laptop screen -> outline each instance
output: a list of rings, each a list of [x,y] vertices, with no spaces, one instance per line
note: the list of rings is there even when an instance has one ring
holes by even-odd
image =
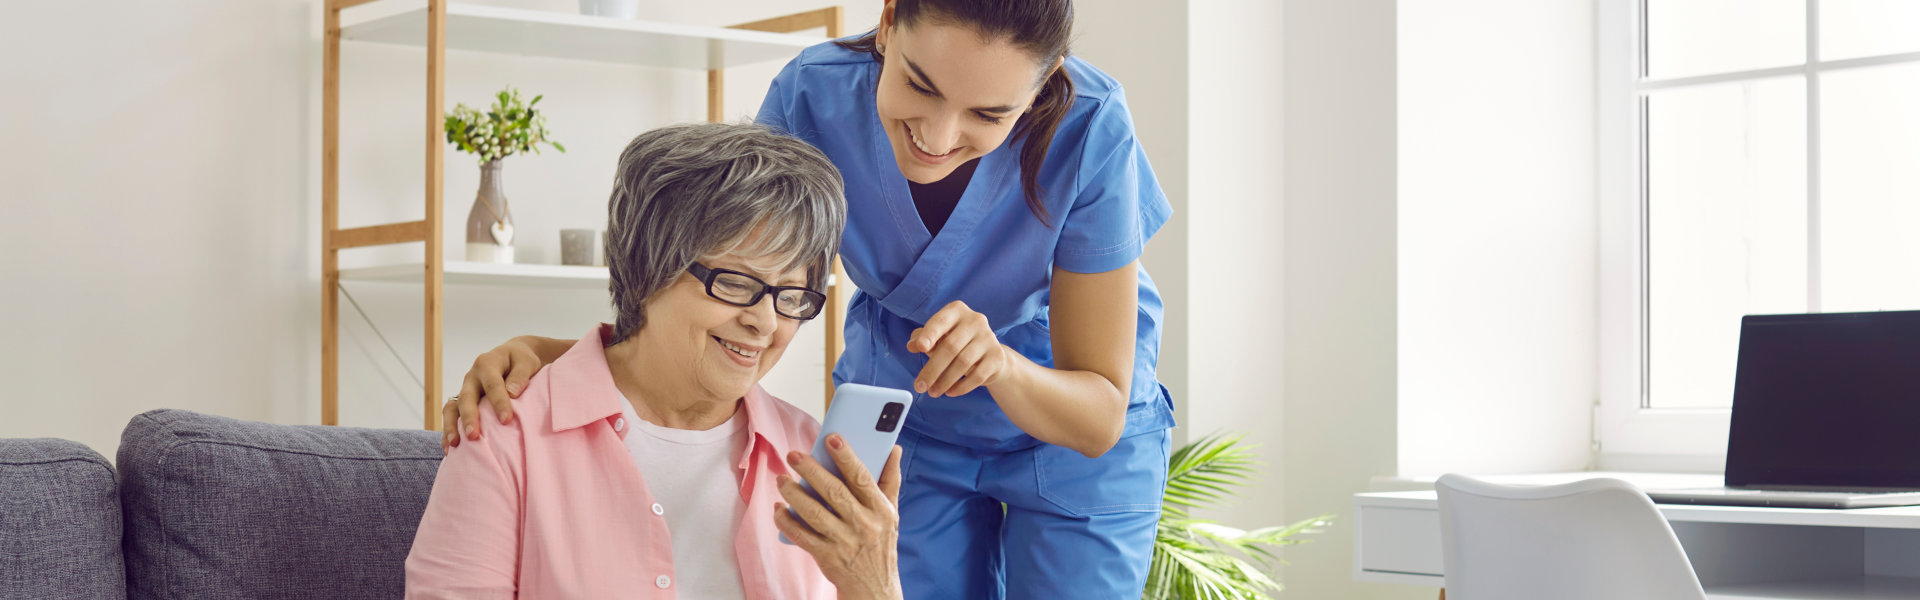
[[[1726,469],[1728,486],[1783,485],[1920,488],[1920,311],[1748,316],[1742,320]]]

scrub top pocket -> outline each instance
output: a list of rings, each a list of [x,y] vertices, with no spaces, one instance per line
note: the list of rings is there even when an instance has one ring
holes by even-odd
[[[1032,451],[1039,496],[1073,516],[1086,516],[1106,514],[1159,512],[1166,482],[1171,433],[1163,429],[1122,438],[1113,448],[1099,458],[1089,458],[1071,449],[1051,444],[1042,444]]]

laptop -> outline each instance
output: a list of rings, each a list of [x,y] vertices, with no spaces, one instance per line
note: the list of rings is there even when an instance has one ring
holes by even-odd
[[[1920,504],[1920,311],[1747,316],[1742,319],[1723,488],[1648,490],[1649,497],[1660,503],[1843,509]]]

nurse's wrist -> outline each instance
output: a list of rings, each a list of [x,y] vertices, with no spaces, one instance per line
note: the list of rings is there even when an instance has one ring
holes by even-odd
[[[1042,368],[1005,343],[1000,343],[1001,352],[1005,358],[1005,364],[996,377],[982,385],[995,397],[1025,389],[1034,375],[1033,370]]]
[[[904,595],[897,577],[896,577],[886,585],[877,588],[871,587],[860,589],[854,589],[850,587],[838,587],[837,600],[904,600]]]

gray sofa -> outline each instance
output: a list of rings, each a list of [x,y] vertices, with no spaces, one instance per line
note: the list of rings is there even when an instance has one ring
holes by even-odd
[[[270,425],[175,410],[156,410],[135,417],[124,430],[115,469],[94,451],[71,441],[48,439],[0,440],[0,599],[320,599],[399,598],[404,590],[404,563],[441,458],[437,434],[425,431]]]

